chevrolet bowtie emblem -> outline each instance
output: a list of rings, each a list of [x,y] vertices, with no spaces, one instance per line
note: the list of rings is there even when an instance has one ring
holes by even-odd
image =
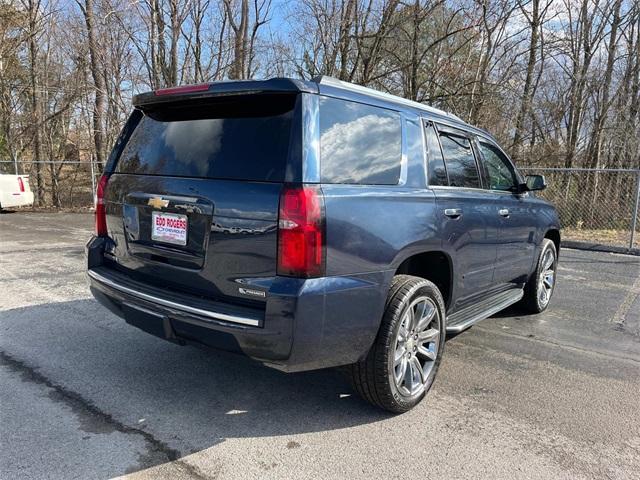
[[[166,208],[169,204],[169,200],[166,200],[161,197],[153,197],[148,199],[148,205],[158,209]]]

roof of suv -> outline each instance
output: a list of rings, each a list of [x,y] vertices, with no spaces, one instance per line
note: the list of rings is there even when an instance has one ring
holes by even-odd
[[[433,107],[397,96],[359,85],[347,82],[328,76],[320,76],[312,79],[312,81],[320,86],[329,86],[349,92],[358,93],[367,96],[383,100],[387,102],[431,113],[440,116],[444,116],[461,123],[466,123],[461,119],[455,115]]]
[[[372,99],[376,102],[418,113],[427,113],[451,124],[481,133],[493,138],[491,134],[477,127],[470,125],[454,114],[414,101],[359,85],[347,82],[328,76],[318,76],[309,81],[278,77],[265,80],[228,80],[196,85],[189,85],[156,90],[133,96],[133,105],[141,108],[155,104],[175,101],[177,96],[185,100],[213,96],[221,96],[242,93],[275,93],[298,92],[336,94],[346,99],[361,100]]]

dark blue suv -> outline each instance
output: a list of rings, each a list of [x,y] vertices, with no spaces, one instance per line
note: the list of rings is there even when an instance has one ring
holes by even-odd
[[[226,82],[165,89],[135,96],[133,112],[119,137],[98,186],[96,206],[96,234],[87,244],[88,270],[92,293],[101,303],[139,329],[179,344],[196,344],[240,352],[267,365],[290,372],[345,365],[356,390],[368,401],[394,412],[404,412],[418,403],[431,386],[443,354],[445,333],[458,332],[518,301],[534,313],[545,310],[553,293],[560,242],[559,223],[555,209],[531,192],[545,187],[542,176],[523,177],[491,136],[438,109],[322,76],[312,81],[285,79]]]

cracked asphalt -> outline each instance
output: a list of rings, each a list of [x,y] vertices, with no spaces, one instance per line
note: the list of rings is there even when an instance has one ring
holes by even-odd
[[[274,371],[238,356],[169,344],[131,327],[99,306],[89,295],[84,276],[83,247],[92,227],[91,215],[17,212],[0,215],[0,479],[86,479],[125,476],[132,479],[161,478],[315,478],[485,478],[512,479],[589,478],[640,479],[640,257],[572,250],[562,250],[558,286],[549,311],[533,317],[511,308],[448,340],[439,376],[427,400],[406,415],[390,416],[361,401],[335,369],[289,375]]]

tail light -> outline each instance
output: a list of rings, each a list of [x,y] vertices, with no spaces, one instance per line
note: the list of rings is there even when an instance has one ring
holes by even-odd
[[[23,180],[21,177],[18,177],[18,182],[19,190],[21,193],[25,192],[25,188]]]
[[[97,186],[95,202],[95,231],[96,235],[102,237],[107,236],[106,213],[104,197],[109,177],[103,174],[100,179]]]
[[[280,198],[278,233],[278,262],[277,271],[279,275],[307,278],[323,276],[325,271],[325,238],[324,201],[322,193],[319,187],[305,186],[284,186]]]

